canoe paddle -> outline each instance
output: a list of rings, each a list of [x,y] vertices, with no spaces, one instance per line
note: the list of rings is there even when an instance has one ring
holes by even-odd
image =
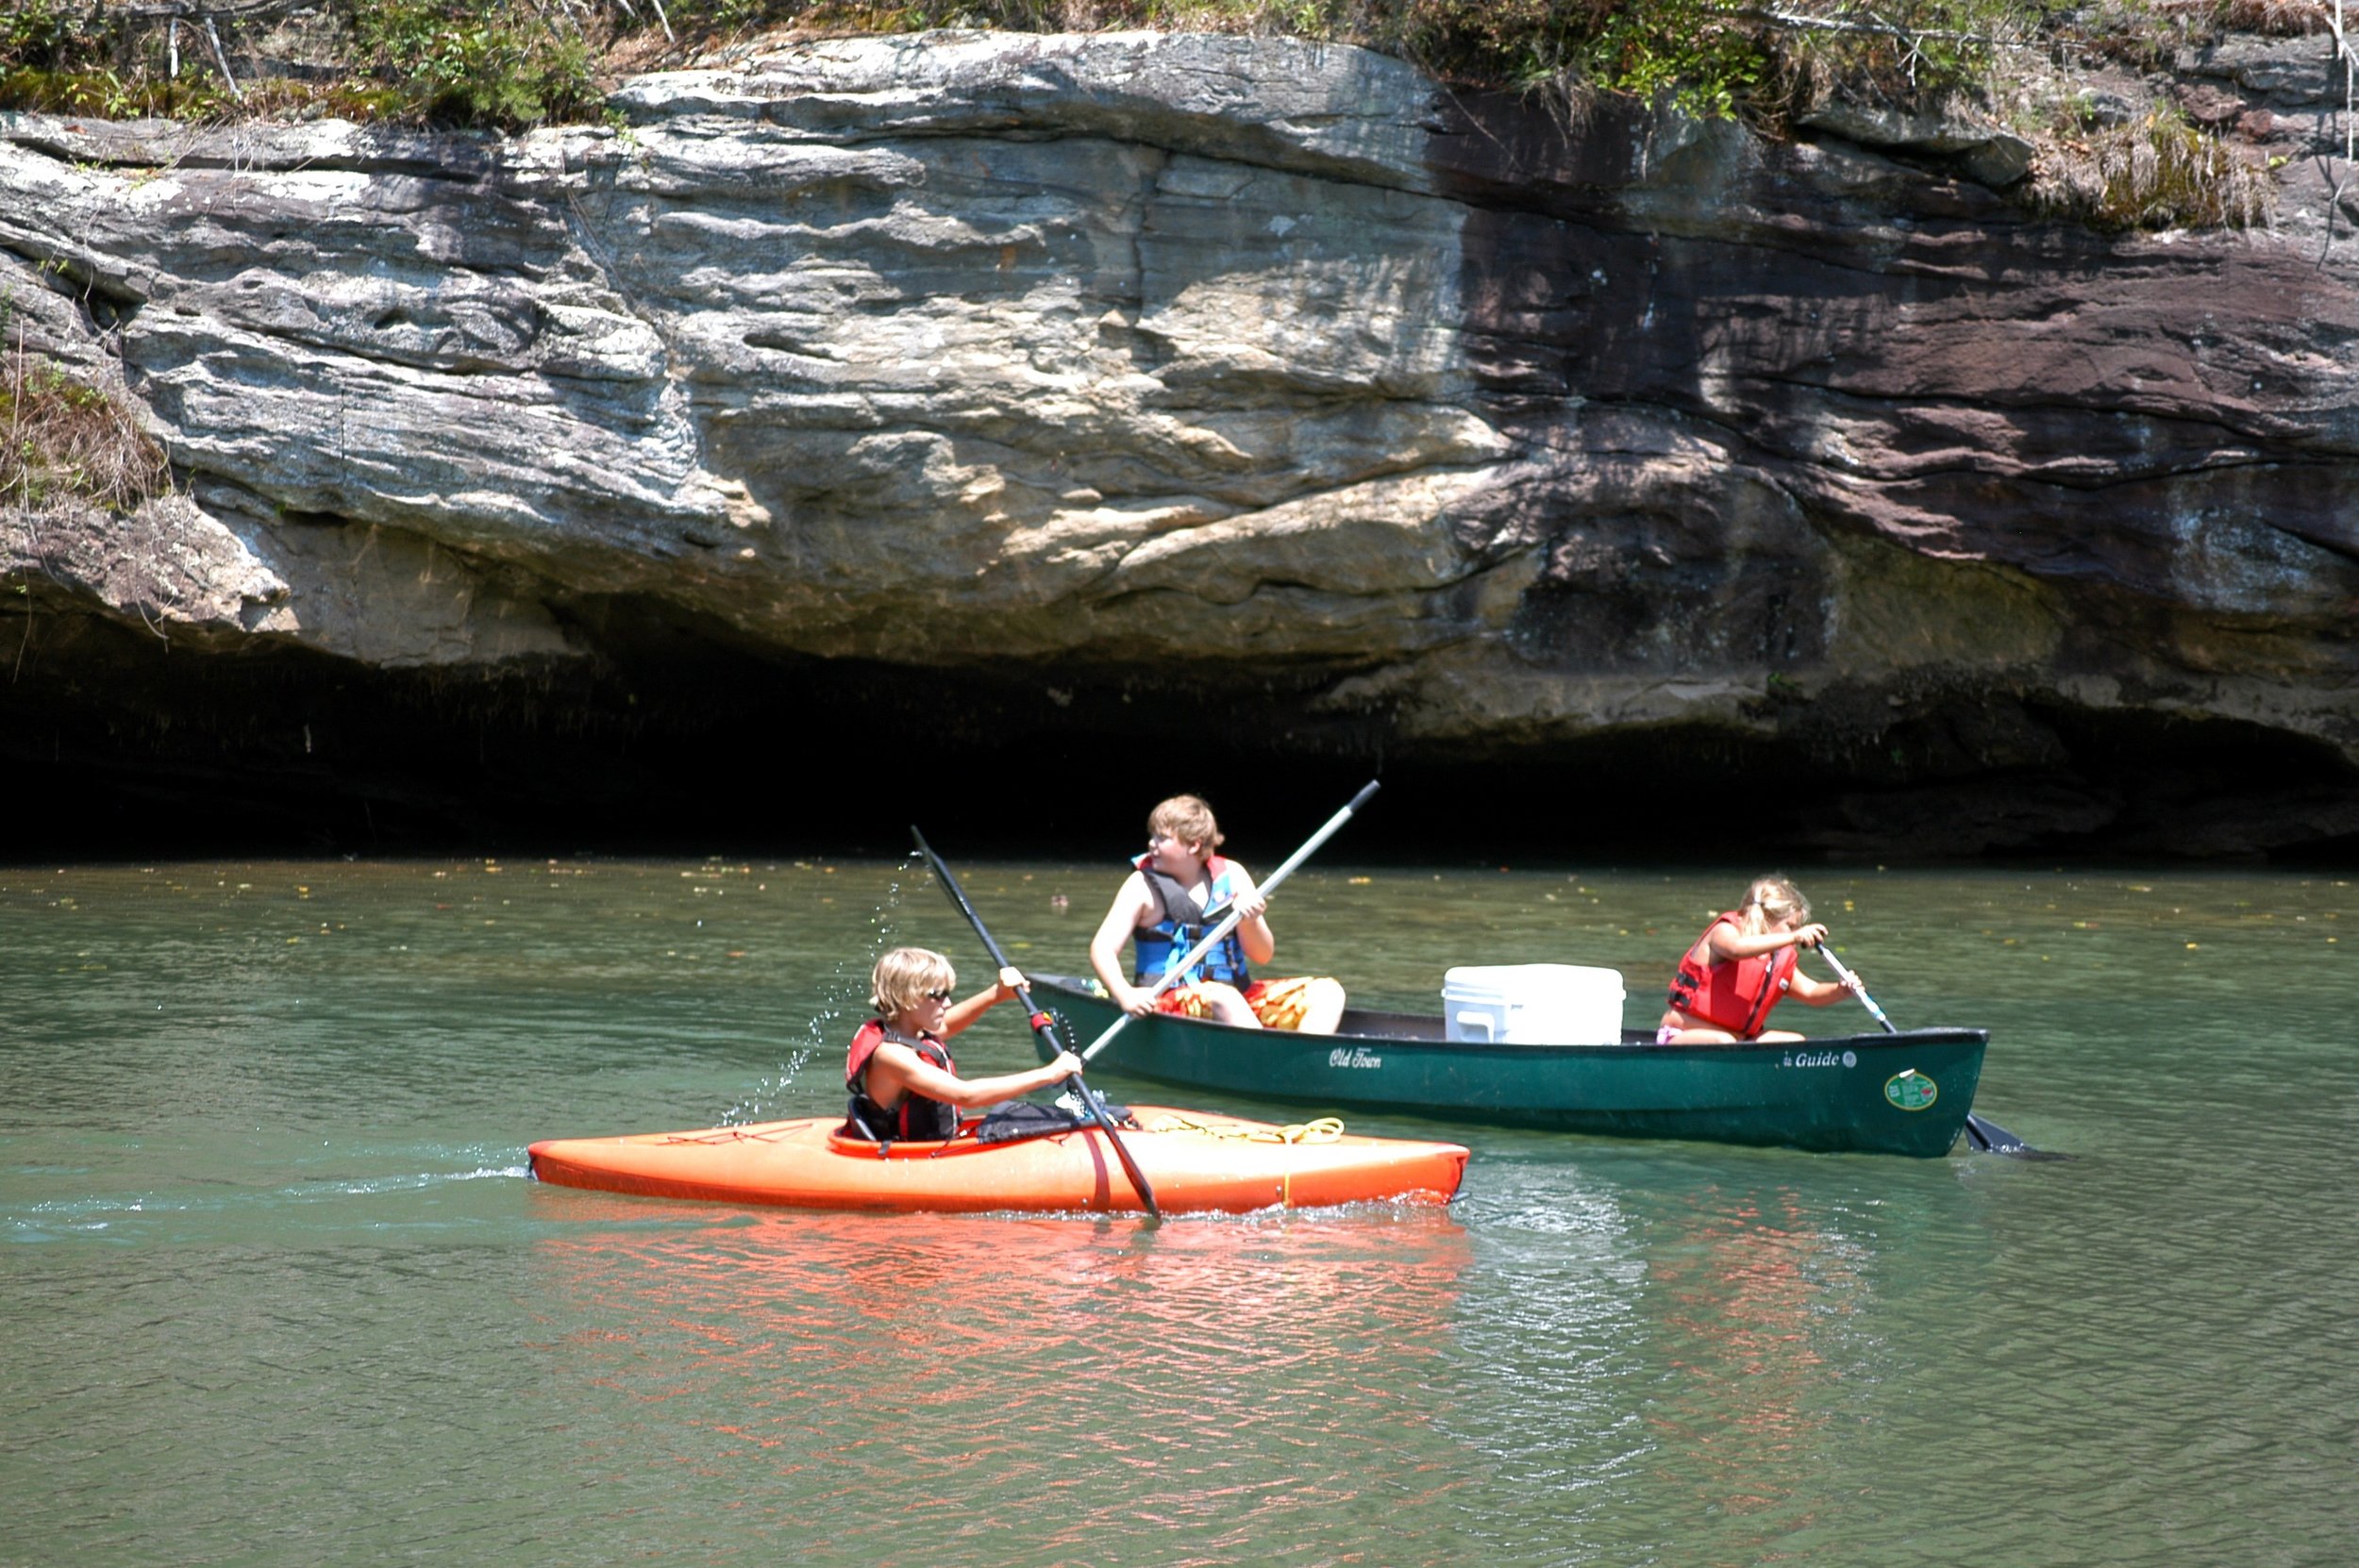
[[[1105,1103],[1076,1071],[1066,1081],[1107,1139],[1150,1217],[1160,1220],[1161,1212],[1149,1182],[1117,1131]],[[980,918],[948,867],[912,824],[913,842],[943,888],[966,919],[997,967],[1004,971],[1013,967]],[[1016,995],[1037,1038],[1054,1054],[1065,1048],[1058,1037],[1053,1018],[1034,1003],[1028,987],[1017,987]]]
[[[2043,1154],[1996,1124],[1969,1111],[1966,1118],[1966,1131],[1969,1144],[1978,1151],[2034,1159],[2065,1157]],[[1838,981],[1849,989],[1887,1033],[1899,1032],[1884,1011],[1865,991],[1856,976],[1835,957],[1826,942],[1821,942],[1815,950],[1833,972]]]
[[[1371,780],[1256,889],[1264,899],[1362,808],[1379,789],[1379,781]],[[1170,966],[1148,993],[1150,1002],[1183,977],[1241,923],[1242,916],[1233,909],[1175,965]],[[1085,1062],[1093,1059],[1138,1015],[1126,1012],[1079,1055]]]

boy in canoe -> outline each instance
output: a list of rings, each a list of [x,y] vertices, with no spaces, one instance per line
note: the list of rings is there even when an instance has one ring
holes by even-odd
[[[879,1142],[945,1140],[958,1132],[960,1109],[980,1108],[1052,1087],[1083,1068],[1071,1052],[1062,1052],[1049,1064],[1025,1072],[972,1080],[959,1077],[945,1042],[1026,983],[1018,970],[1003,969],[995,987],[951,1005],[956,972],[947,957],[927,949],[904,947],[886,952],[872,969],[872,1005],[878,1013],[856,1032],[846,1059],[849,1126]]]
[[[1678,963],[1656,1040],[1657,1044],[1715,1043],[1741,1041],[1789,1042],[1805,1038],[1798,1032],[1764,1028],[1770,1010],[1787,994],[1811,1007],[1826,1007],[1850,993],[1850,987],[1814,978],[1796,968],[1799,950],[1823,943],[1828,934],[1825,926],[1809,922],[1809,901],[1783,876],[1766,876],[1752,881],[1739,909],[1719,914]]]
[[[1341,983],[1324,976],[1254,980],[1248,966],[1271,961],[1276,942],[1265,917],[1265,903],[1245,867],[1214,853],[1223,839],[1210,807],[1197,796],[1179,795],[1161,802],[1148,816],[1148,852],[1137,858],[1090,943],[1091,965],[1112,999],[1130,1015],[1160,1011],[1247,1027],[1285,1028],[1312,1034],[1333,1033],[1345,1008]],[[1156,997],[1152,990],[1232,909],[1245,918],[1196,966]],[[1135,968],[1127,978],[1120,959],[1125,942],[1135,944]]]

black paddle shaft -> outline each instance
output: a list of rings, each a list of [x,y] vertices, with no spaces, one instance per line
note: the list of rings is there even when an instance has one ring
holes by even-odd
[[[1107,1138],[1149,1215],[1161,1219],[1160,1209],[1149,1182],[1117,1131],[1103,1100],[1076,1071],[1066,1080]],[[949,868],[912,824],[913,842],[947,894],[970,925],[998,970],[1013,968],[974,908]],[[1018,986],[1015,993],[1036,1036],[1054,1055],[1068,1049],[1058,1036],[1054,1018],[1035,1005],[1027,986]]]
[[[1966,1117],[1966,1130],[1969,1145],[1978,1151],[2031,1158],[2048,1158],[2007,1130],[1969,1110]],[[1836,957],[1823,941],[1815,950],[1842,983],[1849,989],[1888,1034],[1899,1032],[1882,1008],[1870,997],[1854,974]]]

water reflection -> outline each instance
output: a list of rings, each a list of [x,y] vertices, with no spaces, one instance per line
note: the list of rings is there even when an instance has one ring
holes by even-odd
[[[1064,1550],[1096,1560],[1261,1561],[1276,1538],[1317,1536],[1340,1510],[1375,1509],[1402,1486],[1426,1493],[1457,1485],[1427,1451],[1428,1390],[1448,1350],[1470,1247],[1447,1213],[1380,1208],[1163,1224],[1028,1217],[762,1214],[687,1226],[648,1220],[648,1204],[547,1193],[575,1225],[534,1247],[530,1273],[552,1318],[574,1326],[543,1349],[566,1402],[597,1413],[582,1429],[592,1461],[689,1465],[737,1489],[794,1495],[801,1516],[825,1521],[832,1550],[886,1554],[978,1530],[976,1510],[1004,1522],[1018,1495],[1053,1507],[1032,1516],[1046,1536],[1001,1560],[1053,1560]],[[1163,1534],[1159,1547],[1111,1547],[1145,1530]],[[1171,1555],[1173,1530],[1186,1530],[1196,1555]]]
[[[964,923],[893,864],[598,863],[582,866],[249,866],[0,873],[0,1293],[16,1309],[0,1342],[0,1478],[14,1483],[5,1559],[304,1565],[410,1560],[968,1564],[1755,1564],[1887,1568],[2008,1552],[2075,1563],[2339,1563],[2351,1554],[2350,1304],[2359,1293],[2359,1233],[2351,1213],[2359,1079],[2348,1071],[2350,885],[2275,875],[1819,872],[1803,881],[1897,1022],[1990,1026],[1983,1109],[2073,1163],[1852,1158],[1451,1128],[1477,1149],[1458,1205],[1173,1222],[755,1213],[552,1191],[514,1176],[529,1137],[709,1125],[751,1093],[778,1115],[839,1111],[843,1020],[884,936],[968,955]],[[1640,997],[1747,873],[1352,871],[1336,861],[1289,884],[1286,961],[1349,976],[1362,998],[1430,1007],[1448,962],[1604,962]],[[995,932],[1029,965],[1075,965],[1114,871],[962,867]],[[1030,1061],[1023,1023],[1004,1009],[961,1041],[980,1074]],[[1435,1135],[1433,1125],[1355,1116],[1353,1130]]]
[[[1832,1416],[1828,1399],[1842,1370],[1829,1352],[1841,1318],[1859,1309],[1856,1250],[1832,1230],[1814,1223],[1789,1192],[1734,1198],[1707,1190],[1690,1209],[1688,1233],[1681,1245],[1659,1251],[1649,1281],[1657,1335],[1665,1342],[1670,1379],[1647,1418],[1658,1443],[1662,1476],[1691,1496],[1696,1508],[1748,1517],[1766,1538],[1808,1527],[1818,1491],[1810,1465]]]
[[[1948,1349],[1918,1325],[1953,1326],[1974,1310],[1973,1288],[1994,1251],[1968,1184],[1949,1163],[1826,1159],[1799,1166],[1762,1151],[1735,1157],[1696,1145],[1631,1146],[1604,1154],[1531,1135],[1481,1164],[1482,1189],[1459,1209],[1477,1244],[1476,1278],[1514,1278],[1512,1292],[1469,1291],[1461,1310],[1464,1386],[1443,1418],[1452,1433],[1489,1460],[1509,1505],[1488,1520],[1496,1548],[1520,1561],[1615,1563],[1635,1560],[1751,1563],[1807,1554],[1839,1523],[1842,1542],[1856,1543],[1871,1520],[1856,1487],[1830,1483],[1888,1466],[1869,1420],[1939,1400],[1922,1376]]]

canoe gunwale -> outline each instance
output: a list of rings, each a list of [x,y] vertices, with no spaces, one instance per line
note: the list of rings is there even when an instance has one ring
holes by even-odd
[[[1318,1039],[1346,1043],[1405,1045],[1474,1055],[1493,1052],[1520,1059],[1540,1054],[1603,1054],[1692,1052],[1740,1054],[1780,1049],[1883,1049],[1889,1046],[1933,1043],[1988,1043],[1988,1029],[1963,1026],[1929,1026],[1896,1031],[1806,1037],[1799,1042],[1739,1041],[1658,1045],[1651,1031],[1624,1029],[1619,1042],[1577,1043],[1518,1043],[1447,1040],[1442,1015],[1347,1009],[1344,1021],[1397,1020],[1407,1026],[1430,1026],[1434,1033],[1408,1027],[1396,1032],[1341,1029]],[[1249,1041],[1269,1033],[1263,1029],[1179,1015],[1158,1014],[1157,1019],[1193,1031]],[[1086,983],[1065,976],[1029,975],[1034,988],[1059,997],[1070,995],[1110,1007],[1112,1002],[1089,990]]]
[[[1162,1013],[1133,1019],[1096,1064],[1108,1074],[1293,1105],[1584,1134],[1936,1158],[1950,1152],[1965,1131],[1988,1043],[1987,1029],[1949,1026],[1786,1041],[1656,1045],[1650,1033],[1625,1029],[1618,1043],[1551,1044],[1446,1040],[1438,1016],[1365,1011],[1345,1013],[1346,1031],[1323,1037],[1263,1030]],[[1121,1016],[1108,999],[1065,977],[1033,976],[1035,998],[1083,1043]]]

